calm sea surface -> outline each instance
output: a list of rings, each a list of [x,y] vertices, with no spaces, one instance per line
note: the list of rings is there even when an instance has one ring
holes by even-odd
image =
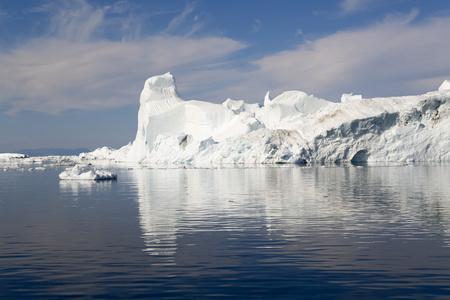
[[[64,169],[58,168],[30,171],[12,170],[0,171],[0,299],[61,299],[65,298],[118,299],[203,299],[207,298],[336,299],[388,298],[437,299],[450,297],[450,166],[432,166],[364,167],[282,167],[203,169],[109,169],[118,174],[118,180],[101,182],[59,181],[58,174]]]

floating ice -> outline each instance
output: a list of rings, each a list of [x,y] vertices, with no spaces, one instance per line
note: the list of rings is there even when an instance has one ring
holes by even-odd
[[[227,99],[222,105],[199,101],[185,101],[178,95],[174,77],[169,73],[149,78],[145,83],[140,99],[140,107],[138,115],[138,129],[134,142],[117,150],[103,148],[81,155],[82,159],[102,159],[153,164],[226,164],[337,162],[395,162],[450,161],[450,81],[445,81],[437,91],[415,96],[363,99],[361,95],[343,94],[341,103],[335,103],[298,91],[288,91],[272,99],[267,92],[263,105],[247,104],[242,100]]]
[[[112,180],[117,179],[117,175],[106,171],[100,170],[96,170],[94,171],[90,170],[86,172],[82,172],[83,169],[78,165],[77,165],[72,168],[69,168],[59,174],[59,178],[62,180]]]
[[[0,153],[0,161],[9,161],[15,159],[21,159],[28,158],[28,155],[17,153]]]

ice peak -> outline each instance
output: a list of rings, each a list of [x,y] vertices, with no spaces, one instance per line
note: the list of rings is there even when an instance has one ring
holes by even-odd
[[[270,91],[268,91],[265,96],[264,100],[264,104],[265,106],[268,105],[269,105],[269,104],[272,100],[270,96]]]
[[[166,73],[162,75],[159,75],[148,78],[147,83],[148,84],[157,87],[165,88],[166,87],[174,86],[175,84],[175,80],[173,75],[169,72]]]
[[[141,104],[154,101],[161,100],[172,99],[181,100],[177,90],[174,76],[169,72],[162,75],[153,76],[147,79],[144,85],[144,89],[142,91],[140,101]]]
[[[439,88],[439,90],[440,92],[445,91],[450,91],[450,80],[444,80],[444,81]]]

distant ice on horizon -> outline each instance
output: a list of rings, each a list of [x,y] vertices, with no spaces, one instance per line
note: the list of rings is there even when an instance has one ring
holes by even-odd
[[[15,159],[21,159],[28,158],[28,155],[19,153],[0,153],[0,161],[9,161]]]

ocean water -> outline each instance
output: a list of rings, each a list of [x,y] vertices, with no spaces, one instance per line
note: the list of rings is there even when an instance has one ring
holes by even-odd
[[[350,166],[335,167],[277,167],[194,169],[109,169],[118,174],[118,181],[59,181],[58,174],[64,169],[52,168],[31,171],[12,169],[0,172],[0,299],[208,299],[212,298],[255,299],[377,299],[383,298],[442,299],[450,298],[450,166],[437,165],[374,167]]]

